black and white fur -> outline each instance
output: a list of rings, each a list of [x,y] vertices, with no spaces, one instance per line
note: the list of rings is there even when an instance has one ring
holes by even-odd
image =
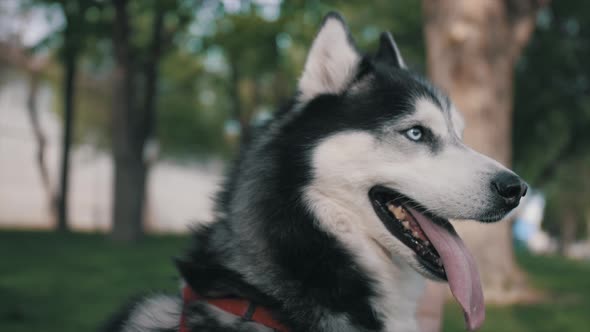
[[[192,248],[176,262],[183,280],[200,293],[211,297],[237,295],[273,309],[277,319],[293,331],[418,331],[415,315],[417,302],[428,274],[415,258],[415,254],[388,231],[376,215],[366,193],[375,185],[387,186],[417,201],[427,210],[444,218],[495,221],[511,210],[494,191],[491,182],[498,176],[514,175],[500,164],[466,147],[462,142],[463,120],[448,97],[425,80],[408,70],[390,34],[384,32],[378,52],[372,55],[360,55],[342,19],[338,14],[328,14],[310,50],[294,101],[286,111],[280,113],[243,149],[218,198],[216,222],[196,231]],[[182,302],[178,296],[155,295],[142,299],[114,318],[104,329],[110,331],[177,331]],[[264,326],[233,316],[203,302],[196,302],[186,312],[192,331],[271,331]],[[413,126],[424,127],[424,140],[413,142],[404,133]]]

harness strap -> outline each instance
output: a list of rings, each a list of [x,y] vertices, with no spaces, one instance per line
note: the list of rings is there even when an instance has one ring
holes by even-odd
[[[289,330],[273,318],[270,310],[264,307],[258,306],[253,302],[246,299],[234,298],[206,298],[201,296],[195,292],[187,285],[183,289],[183,306],[180,324],[179,332],[191,332],[187,325],[186,312],[189,304],[198,300],[206,301],[210,304],[215,306],[222,310],[237,316],[241,317],[246,320],[256,322],[280,332],[289,332]]]

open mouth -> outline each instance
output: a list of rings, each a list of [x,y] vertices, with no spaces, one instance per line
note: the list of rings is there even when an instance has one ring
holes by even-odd
[[[427,214],[424,210],[419,208],[419,204],[404,196],[394,191],[381,186],[377,186],[372,188],[369,194],[373,206],[379,217],[389,231],[404,244],[415,252],[418,259],[425,269],[434,277],[447,281],[446,273],[440,256],[408,207],[412,207],[415,209],[420,209],[423,214]],[[446,219],[440,218],[430,215],[430,219],[443,226],[452,228],[452,226]]]
[[[482,287],[474,258],[448,220],[428,212],[421,204],[398,192],[382,186],[375,186],[369,190],[369,197],[377,215],[389,232],[414,252],[423,272],[433,278],[448,281],[452,293],[463,309],[467,327],[470,331],[476,329],[482,324],[485,317],[485,311]]]

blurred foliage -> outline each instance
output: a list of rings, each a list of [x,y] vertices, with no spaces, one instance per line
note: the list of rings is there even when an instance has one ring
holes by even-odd
[[[571,227],[572,232],[570,241],[584,239],[588,238],[588,222],[590,222],[590,206],[587,204],[590,197],[590,160],[589,156],[580,156],[580,158],[574,158],[560,166],[554,175],[544,188],[547,199],[547,208],[543,226],[550,234],[561,235],[565,227]],[[570,221],[573,225],[565,225]]]
[[[375,1],[371,7],[359,2],[331,1],[327,2],[313,1],[287,1],[274,8],[251,1],[242,1],[239,8],[234,8],[230,11],[208,9],[213,15],[202,21],[196,20],[197,26],[207,24],[207,28],[201,27],[202,35],[191,36],[197,41],[199,54],[204,54],[204,63],[210,62],[201,79],[212,76],[222,83],[217,90],[212,91],[216,102],[210,105],[223,115],[241,125],[242,130],[249,124],[256,123],[258,118],[265,118],[278,106],[290,98],[295,91],[296,80],[303,66],[307,50],[323,17],[328,11],[336,9],[348,19],[353,33],[362,49],[374,48],[380,32],[385,29],[394,31],[411,64],[423,63],[424,53],[421,28],[421,11],[418,3],[414,1]],[[219,110],[226,110],[222,114]]]
[[[285,1],[274,4],[261,1],[242,1],[227,8],[224,1],[165,1],[168,12],[165,21],[171,42],[165,53],[160,68],[161,81],[158,88],[157,135],[164,155],[192,157],[210,155],[229,156],[235,144],[236,125],[254,124],[269,117],[275,109],[292,96],[310,44],[324,15],[331,10],[338,10],[346,17],[360,48],[373,50],[381,30],[392,30],[411,67],[423,72],[424,48],[421,26],[421,11],[419,2],[407,0],[393,2],[384,0],[376,1],[370,6],[358,1]],[[78,75],[79,95],[76,99],[80,109],[76,127],[76,141],[90,141],[107,148],[110,137],[110,76],[113,69],[111,37],[114,12],[109,1],[62,0],[26,0],[26,6],[44,6],[67,13],[83,10],[78,45],[82,50],[83,71]],[[159,1],[132,1],[130,8],[134,28],[133,43],[140,51],[150,38],[151,10]],[[67,26],[67,19],[65,25],[33,47],[34,51],[64,49],[63,36]]]
[[[178,155],[187,154],[207,154],[213,151],[226,155],[228,148],[223,133],[224,118],[227,116],[223,110],[227,108],[225,99],[219,100],[215,91],[222,89],[223,82],[216,78],[206,75],[202,63],[193,54],[176,52],[167,57],[160,68],[161,72],[160,96],[158,104],[158,136],[166,153]]]
[[[350,24],[351,31],[362,50],[374,51],[380,31],[392,31],[410,68],[424,73],[425,53],[420,2],[409,0],[377,0],[373,2],[333,0],[254,1],[180,0],[164,1],[166,13],[164,21],[169,42],[159,67],[160,75],[157,103],[157,136],[164,155],[195,158],[211,156],[228,157],[234,151],[237,133],[248,125],[268,118],[276,108],[292,96],[310,44],[324,15],[331,10],[340,11]],[[578,229],[582,229],[584,220],[590,218],[590,210],[585,202],[590,198],[590,176],[589,172],[590,154],[590,69],[590,2],[571,1],[553,1],[539,13],[534,36],[516,67],[515,78],[515,105],[513,129],[513,154],[515,170],[535,187],[544,191],[548,200],[547,227],[559,234],[559,223],[565,212],[574,211]],[[91,141],[105,147],[109,146],[110,134],[111,78],[113,67],[111,38],[114,13],[110,1],[74,0],[21,0],[30,6],[45,6],[68,13],[80,11],[84,3],[83,20],[76,20],[83,28],[77,31],[82,52],[82,68],[79,78],[79,109],[76,130],[78,141]],[[158,0],[130,0],[134,32],[133,43],[138,50],[144,48],[149,38],[154,6],[163,6]],[[65,28],[61,28],[37,45],[35,49],[61,50]]]
[[[590,217],[590,208],[587,203],[590,198],[590,130],[590,43],[590,3],[581,1],[552,1],[549,6],[541,11],[537,18],[537,29],[532,40],[516,69],[516,80],[515,107],[513,129],[513,149],[514,163],[516,170],[535,186],[544,190],[548,201],[546,227],[559,234],[563,216],[572,214],[577,222],[578,235],[583,234],[586,219]]]

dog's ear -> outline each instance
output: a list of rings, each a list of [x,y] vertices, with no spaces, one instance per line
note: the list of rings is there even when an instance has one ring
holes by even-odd
[[[303,73],[299,81],[298,88],[300,94],[299,99],[303,101],[307,101],[321,94],[331,93],[336,94],[342,92],[353,78],[355,74],[357,66],[361,58],[351,37],[347,25],[343,19],[339,14],[332,12],[325,17],[322,25],[312,45],[307,57]]]
[[[406,65],[396,44],[392,36],[389,32],[383,32],[380,37],[380,44],[377,52],[375,58],[376,60],[390,65],[400,69],[406,69]]]

